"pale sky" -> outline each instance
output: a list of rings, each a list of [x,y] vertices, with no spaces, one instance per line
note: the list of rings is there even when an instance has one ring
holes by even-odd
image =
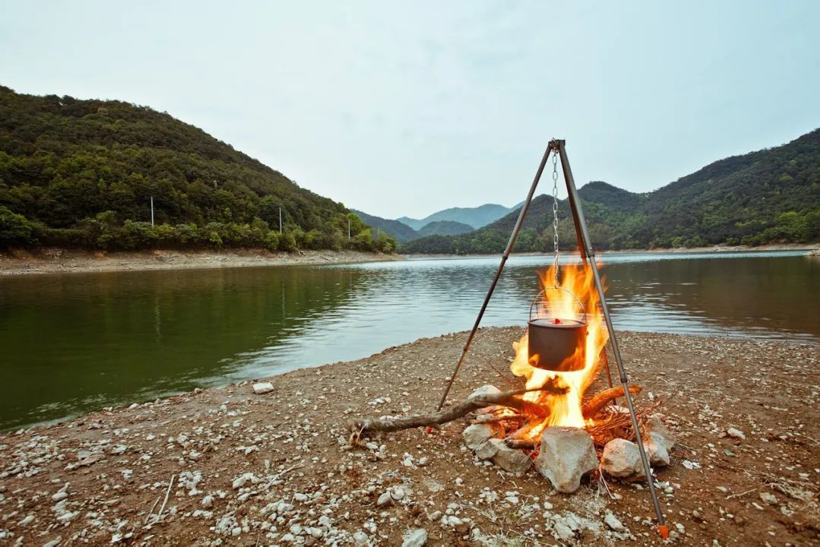
[[[424,216],[446,207],[500,203],[508,206],[523,200],[544,148],[551,137],[565,138],[577,183],[600,179],[633,191],[651,191],[720,158],[784,143],[820,126],[820,1],[575,2],[383,1],[150,2],[0,0],[0,83],[24,93],[124,100],[167,112],[275,168],[311,190],[377,216]]]

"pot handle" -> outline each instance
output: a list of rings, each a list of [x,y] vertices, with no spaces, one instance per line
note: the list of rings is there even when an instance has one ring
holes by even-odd
[[[562,291],[570,295],[578,304],[581,311],[581,317],[585,317],[586,313],[585,307],[582,302],[575,293],[561,287],[550,287],[539,292],[532,301],[529,311],[529,320],[533,321],[533,310],[539,302],[543,301],[546,296],[546,292],[549,290],[553,290]]]

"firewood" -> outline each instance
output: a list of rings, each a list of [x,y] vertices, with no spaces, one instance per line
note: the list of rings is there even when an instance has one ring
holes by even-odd
[[[520,449],[527,449],[531,450],[538,447],[538,441],[533,439],[511,439],[507,438],[509,439],[505,439],[505,444],[511,448]]]
[[[582,410],[584,418],[588,419],[593,417],[605,406],[611,401],[624,396],[624,390],[622,386],[611,387],[598,393],[594,396],[584,405]],[[629,387],[630,394],[639,394],[643,387],[635,385]]]
[[[389,432],[420,427],[437,426],[453,421],[481,408],[493,405],[501,405],[517,410],[522,413],[542,418],[548,416],[549,410],[544,406],[521,399],[519,396],[530,391],[538,391],[559,394],[565,393],[566,389],[557,387],[551,382],[540,388],[528,390],[524,389],[491,394],[471,395],[465,400],[453,406],[434,413],[403,416],[385,416],[355,420],[350,423],[351,435],[351,442],[355,442],[367,433],[382,432]]]

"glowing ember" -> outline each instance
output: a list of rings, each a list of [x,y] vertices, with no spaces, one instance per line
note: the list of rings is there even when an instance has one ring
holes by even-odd
[[[584,420],[582,412],[582,396],[597,375],[601,364],[601,351],[609,340],[603,315],[599,307],[599,299],[590,265],[569,265],[562,267],[559,287],[567,291],[546,290],[544,308],[550,310],[554,324],[570,321],[587,321],[586,347],[578,347],[573,355],[567,358],[574,363],[557,367],[569,371],[561,372],[534,368],[530,363],[539,357],[528,355],[528,338],[526,334],[518,342],[513,344],[516,355],[511,367],[513,374],[526,378],[526,387],[530,389],[542,387],[549,380],[555,378],[559,385],[568,388],[565,395],[547,395],[537,392],[526,393],[524,399],[546,406],[550,409],[549,417],[542,421],[530,424],[519,435],[524,438],[538,438],[546,426],[584,427],[591,424],[591,420]],[[555,270],[553,265],[541,278],[543,288],[555,287]],[[572,294],[578,297],[586,310],[586,318],[582,317],[582,313]],[[583,369],[579,362],[583,359]]]

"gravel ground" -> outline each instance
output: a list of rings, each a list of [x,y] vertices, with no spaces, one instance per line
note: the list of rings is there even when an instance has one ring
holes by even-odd
[[[418,545],[426,535],[427,545],[659,544],[649,494],[641,484],[608,481],[609,495],[593,480],[571,495],[559,494],[534,470],[519,478],[477,460],[462,444],[461,433],[469,420],[456,421],[436,431],[412,430],[387,435],[355,449],[345,446],[348,419],[362,416],[430,410],[435,404],[467,334],[457,333],[388,349],[370,358],[297,371],[272,378],[273,390],[256,396],[250,384],[193,392],[159,401],[95,413],[57,425],[0,435],[0,545],[230,545],[341,544]],[[632,382],[645,387],[635,402],[644,406],[662,399],[666,423],[678,438],[669,468],[657,470],[663,508],[673,533],[668,542],[680,545],[820,545],[818,497],[820,470],[820,431],[818,412],[820,346],[757,341],[623,332],[622,347]],[[489,365],[506,368],[519,328],[482,329],[452,394],[455,401],[487,382],[506,387]],[[727,436],[728,428],[737,428],[746,439]]]
[[[285,265],[370,262],[402,259],[399,255],[390,255],[352,251],[301,251],[294,253],[275,253],[263,250],[228,250],[221,252],[164,251],[122,252],[113,253],[74,251],[59,249],[42,249],[34,252],[22,251],[0,253],[0,276],[67,273],[194,269],[257,266],[276,266]]]

